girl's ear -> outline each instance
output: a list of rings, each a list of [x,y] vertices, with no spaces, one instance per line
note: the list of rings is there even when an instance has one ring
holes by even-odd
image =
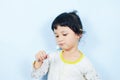
[[[79,34],[78,36],[78,40],[79,42],[82,36],[82,34]]]
[[[82,35],[83,34],[79,34],[78,37],[78,39],[81,39]]]
[[[81,33],[79,36],[79,40],[82,36],[82,35]]]

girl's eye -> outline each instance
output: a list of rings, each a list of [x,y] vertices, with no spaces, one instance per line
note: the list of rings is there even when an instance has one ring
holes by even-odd
[[[57,35],[54,37],[58,38],[60,36]]]
[[[67,34],[63,34],[63,36],[67,36]]]

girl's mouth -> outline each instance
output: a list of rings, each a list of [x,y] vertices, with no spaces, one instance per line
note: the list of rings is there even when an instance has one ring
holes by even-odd
[[[57,45],[62,46],[64,45],[64,43],[60,43]]]

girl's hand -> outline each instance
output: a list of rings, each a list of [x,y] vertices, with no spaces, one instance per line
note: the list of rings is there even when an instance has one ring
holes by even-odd
[[[40,68],[44,60],[47,59],[48,56],[45,51],[42,50],[38,52],[35,57],[36,59],[33,64],[33,67],[36,69]]]
[[[47,59],[48,56],[44,50],[42,50],[38,52],[35,57],[36,59],[36,61],[41,62],[42,62],[46,59]]]

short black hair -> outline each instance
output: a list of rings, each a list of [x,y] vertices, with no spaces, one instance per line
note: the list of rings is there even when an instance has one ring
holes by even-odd
[[[80,18],[76,13],[78,12],[76,11],[72,11],[74,12],[68,12],[70,13],[65,12],[57,16],[54,20],[52,24],[52,27],[51,27],[54,32],[54,29],[57,29],[57,26],[61,26],[66,27],[66,26],[70,28],[74,33],[75,31],[75,34],[79,34],[78,35],[83,33],[83,28]]]

